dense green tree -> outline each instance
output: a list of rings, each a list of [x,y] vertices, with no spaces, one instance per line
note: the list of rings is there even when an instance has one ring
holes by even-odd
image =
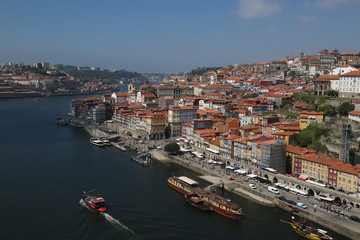
[[[324,92],[324,94],[330,97],[338,97],[339,92],[334,90],[328,90]]]
[[[250,94],[248,94],[243,96],[243,98],[255,98],[259,96],[258,94],[254,93]]]
[[[201,75],[205,74],[207,72],[211,71],[215,71],[219,69],[221,67],[199,67],[197,68],[192,70],[189,74],[190,76]]]
[[[310,124],[307,128],[302,130],[300,133],[293,136],[292,144],[294,145],[298,145],[301,147],[308,147],[312,144],[315,144],[311,147],[320,147],[320,145],[314,143],[319,141],[322,136],[326,136],[330,133],[330,129],[318,124]]]
[[[320,141],[316,141],[312,143],[308,146],[308,148],[313,149],[317,152],[327,153],[329,151],[327,147],[319,142]]]
[[[296,78],[296,72],[295,71],[291,71],[288,73],[288,77],[292,78],[290,79],[293,80]]]
[[[337,114],[337,110],[336,107],[335,107],[331,105],[323,105],[325,106],[321,106],[320,105],[319,110],[325,113],[323,114],[326,116],[335,116]]]
[[[339,114],[344,116],[348,114],[348,112],[353,111],[355,108],[355,106],[349,102],[345,102],[341,104],[338,108],[338,110],[337,108]]]
[[[135,72],[129,72],[125,70],[119,70],[114,72],[106,71],[100,71],[84,70],[70,69],[66,69],[66,72],[75,77],[85,81],[105,80],[109,81],[106,83],[118,83],[118,80],[125,79],[134,79],[145,80],[145,76],[139,73]]]
[[[167,144],[164,149],[166,150],[164,151],[171,153],[176,152],[180,150],[180,147],[177,143],[173,142],[168,144]]]

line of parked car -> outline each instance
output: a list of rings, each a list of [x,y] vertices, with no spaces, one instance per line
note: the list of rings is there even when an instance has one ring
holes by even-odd
[[[303,209],[307,209],[307,206],[303,203],[299,202],[297,203],[292,200],[287,199],[283,196],[280,196],[278,199],[282,201],[286,202],[292,205],[296,205],[298,207]]]

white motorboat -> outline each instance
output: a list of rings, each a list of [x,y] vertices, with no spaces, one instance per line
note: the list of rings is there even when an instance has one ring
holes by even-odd
[[[103,141],[104,145],[109,146],[113,145],[111,143],[108,139],[105,138],[100,140]]]
[[[105,144],[101,139],[95,138],[91,138],[90,140],[90,144],[91,143],[96,146],[100,147],[104,147],[105,145]]]

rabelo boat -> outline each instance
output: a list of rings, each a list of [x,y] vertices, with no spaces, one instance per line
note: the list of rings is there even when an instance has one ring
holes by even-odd
[[[305,224],[305,221],[302,222],[302,223],[294,221],[294,217],[293,216],[291,222],[289,222],[281,220],[282,222],[290,224],[295,232],[301,236],[307,239],[316,240],[332,240],[333,238],[328,235],[327,236],[327,231],[320,229],[315,228]]]

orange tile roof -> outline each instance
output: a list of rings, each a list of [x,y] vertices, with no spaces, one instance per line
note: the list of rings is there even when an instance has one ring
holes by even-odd
[[[295,108],[296,107],[305,107],[310,105],[306,103],[304,103],[297,102],[293,104]]]
[[[352,111],[348,113],[348,114],[360,116],[360,111]]]
[[[191,126],[192,124],[192,122],[186,122],[181,125],[187,126]]]
[[[322,75],[318,77],[315,81],[326,81],[338,79],[341,77],[338,75]]]
[[[278,126],[276,127],[282,130],[296,131],[300,131],[301,130],[299,126]]]
[[[340,75],[342,76],[360,76],[360,71],[354,71],[344,74]]]
[[[287,136],[291,136],[297,133],[294,132],[278,132],[273,135],[276,135]]]
[[[312,112],[308,111],[301,111],[300,114],[311,115],[324,115],[324,112],[320,112],[310,111]]]
[[[330,166],[339,161],[338,159],[334,159],[329,157],[323,156],[325,155],[309,154],[305,154],[303,155],[299,155],[296,157],[302,159],[307,160],[313,162],[314,162],[325,165]]]
[[[343,172],[349,173],[354,175],[358,175],[360,169],[355,166],[352,165],[348,163],[344,163],[339,160],[336,164],[331,165],[329,168],[337,170]]]
[[[128,108],[143,108],[143,106],[142,105],[134,104],[133,105],[129,105]]]

